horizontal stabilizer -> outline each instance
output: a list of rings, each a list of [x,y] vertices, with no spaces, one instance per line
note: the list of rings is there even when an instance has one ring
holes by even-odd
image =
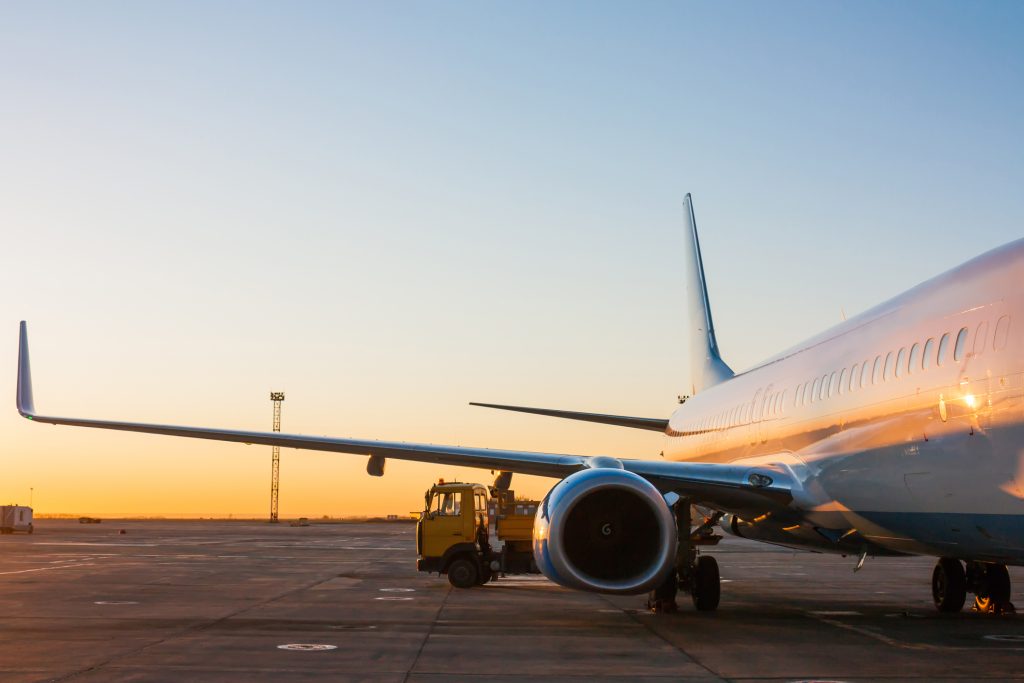
[[[559,410],[503,405],[471,402],[470,405],[548,416],[567,419],[583,421],[633,428],[664,432],[668,429],[668,419],[634,417]]]

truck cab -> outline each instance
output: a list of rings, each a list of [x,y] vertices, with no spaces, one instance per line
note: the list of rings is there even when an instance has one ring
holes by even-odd
[[[425,509],[421,512],[417,525],[417,570],[446,574],[453,586],[465,588],[484,583],[490,578],[488,527],[488,490],[482,485],[456,482],[446,483],[442,479],[425,493]]]

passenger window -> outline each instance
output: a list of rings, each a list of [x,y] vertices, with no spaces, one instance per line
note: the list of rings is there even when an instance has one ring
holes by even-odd
[[[795,391],[794,402],[794,408],[799,406],[802,393],[802,389],[803,385],[799,383]]]
[[[954,361],[957,362],[963,358],[968,333],[968,329],[965,327],[959,331],[955,344],[954,351]]]
[[[993,346],[994,350],[999,350],[1005,347],[1007,343],[1010,319],[1009,316],[1002,316],[997,323],[994,335]]]
[[[784,390],[781,395],[780,401],[779,403],[780,413],[784,412],[785,408],[785,403],[788,391],[789,390]]]
[[[844,394],[844,387],[846,383],[846,379],[847,371],[845,367],[841,372],[839,379],[837,390],[839,394]]]
[[[819,387],[821,380],[819,379],[815,379],[813,385],[811,393],[811,401],[812,403],[816,401],[818,396],[819,391]]]
[[[927,370],[931,366],[932,356],[934,349],[934,338],[929,338],[925,344],[922,356],[922,364],[921,366],[923,370]]]
[[[811,382],[807,382],[804,386],[803,392],[803,396],[801,402],[803,406],[813,401],[813,390]]]
[[[831,375],[829,382],[828,397],[835,395],[837,386],[837,376],[834,371]]]
[[[868,385],[870,376],[869,371],[870,365],[867,359],[862,365],[861,376],[859,386],[862,388]]]
[[[893,363],[894,357],[892,352],[889,352],[886,356],[883,374],[883,381],[888,381],[893,375]]]
[[[876,357],[873,367],[872,384],[879,384],[882,379],[882,358],[880,355]]]
[[[855,391],[858,387],[857,383],[859,378],[859,363],[853,365],[850,372],[849,385],[849,391],[851,392]]]
[[[987,343],[988,323],[984,320],[978,326],[974,342],[973,351],[974,356],[982,354]]]
[[[947,352],[950,335],[949,333],[944,333],[940,340],[937,356],[937,365],[942,366],[945,361],[946,352]]]
[[[911,348],[910,354],[907,367],[908,373],[911,373],[918,367],[921,345],[915,342]]]
[[[904,347],[899,350],[894,371],[895,377],[901,376],[904,367],[904,363],[906,359],[906,348]]]

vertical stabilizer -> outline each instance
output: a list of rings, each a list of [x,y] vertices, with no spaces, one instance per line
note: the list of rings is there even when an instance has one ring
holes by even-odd
[[[690,343],[691,395],[733,377],[734,373],[721,358],[715,336],[691,195],[687,194],[684,201],[684,209],[689,231],[686,250],[688,323]]]

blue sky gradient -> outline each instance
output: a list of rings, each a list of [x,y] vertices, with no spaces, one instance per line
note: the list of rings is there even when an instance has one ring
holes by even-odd
[[[53,412],[259,428],[269,422],[268,389],[286,388],[285,429],[291,431],[645,457],[661,449],[656,437],[467,408],[466,400],[485,400],[663,417],[685,385],[681,197],[693,192],[720,343],[730,365],[740,369],[983,251],[1020,237],[1024,208],[1024,7],[1019,3],[456,3],[53,3],[0,5],[0,226],[4,239],[0,304],[10,334],[0,336],[0,374],[13,389],[17,320],[30,320],[39,408]],[[0,417],[12,470],[0,485],[0,498],[35,485],[50,511],[258,512],[264,508],[267,450],[119,434],[36,428],[18,421],[12,408]],[[362,459],[287,452],[283,514],[405,511],[440,468],[392,463],[384,482],[364,479]]]

